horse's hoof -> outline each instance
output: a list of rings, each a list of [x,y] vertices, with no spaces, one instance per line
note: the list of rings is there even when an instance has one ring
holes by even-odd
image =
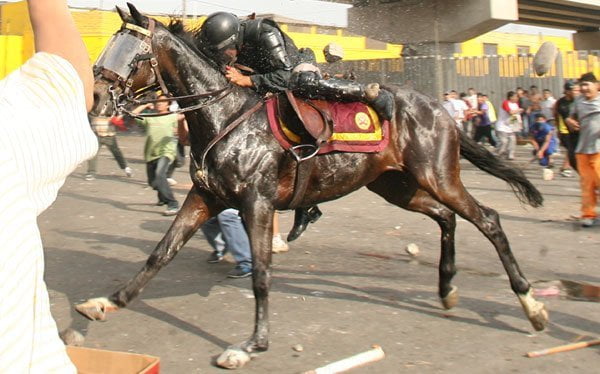
[[[541,308],[538,313],[528,317],[532,325],[536,331],[543,331],[545,328],[549,320],[549,315],[545,307],[541,302]]]
[[[451,309],[457,305],[459,300],[458,289],[456,286],[452,286],[451,290],[450,291],[446,297],[442,298],[442,304],[445,309]]]
[[[533,290],[531,287],[528,292],[524,295],[518,295],[519,300],[529,320],[536,331],[540,331],[544,330],[547,323],[549,319],[548,313],[543,303],[536,301],[533,297]]]
[[[250,355],[238,346],[231,346],[226,350],[217,358],[216,362],[218,366],[223,368],[230,369],[238,369],[242,367],[251,360]]]
[[[65,345],[72,346],[82,346],[84,342],[85,338],[84,337],[81,333],[71,328],[68,328],[59,333],[59,336],[64,343]]]
[[[76,311],[82,315],[90,320],[95,321],[106,321],[106,312],[114,311],[119,308],[113,303],[106,298],[103,297],[101,298],[90,299],[84,303],[75,306]]]

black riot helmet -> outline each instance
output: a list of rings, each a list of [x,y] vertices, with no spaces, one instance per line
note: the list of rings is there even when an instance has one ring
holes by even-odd
[[[239,48],[239,42],[240,22],[237,16],[233,14],[225,12],[217,12],[208,16],[207,18],[201,27],[200,38],[203,44],[214,52],[219,52],[229,48]]]

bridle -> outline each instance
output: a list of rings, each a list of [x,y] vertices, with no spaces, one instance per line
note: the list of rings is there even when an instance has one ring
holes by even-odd
[[[152,117],[175,113],[185,113],[209,106],[227,96],[232,91],[233,87],[231,83],[220,89],[210,92],[198,94],[179,96],[171,96],[160,71],[157,57],[152,49],[152,40],[156,23],[154,19],[148,18],[149,25],[147,29],[131,23],[124,22],[120,30],[115,35],[128,29],[137,39],[141,39],[139,45],[140,49],[124,71],[129,71],[126,76],[103,66],[94,66],[94,75],[99,76],[112,83],[108,90],[112,102],[117,112],[121,114],[125,113],[134,117]],[[134,114],[126,108],[127,106],[176,100],[180,101],[192,99],[204,99],[202,102],[167,113],[154,113]],[[134,74],[141,68],[143,63],[149,63],[155,80],[140,89],[133,90]],[[159,89],[169,97],[164,99],[140,100],[135,98],[149,91]],[[107,108],[108,102],[105,102],[103,110]],[[119,88],[122,93],[117,93]]]
[[[120,72],[127,71],[126,76],[103,66],[94,66],[95,77],[99,75],[106,80],[113,83],[108,89],[111,100],[118,113],[125,113],[133,117],[150,117],[161,116],[176,113],[185,113],[209,106],[222,99],[232,92],[234,86],[231,82],[221,89],[210,92],[198,94],[181,96],[171,96],[159,69],[157,57],[152,50],[152,39],[156,23],[154,19],[148,18],[149,25],[147,29],[137,25],[125,22],[115,36],[126,30],[135,32],[135,38],[139,39],[140,53],[136,53],[128,66],[115,67],[115,71],[125,67]],[[209,142],[200,156],[196,156],[192,148],[190,152],[190,158],[196,169],[196,175],[201,182],[208,186],[207,176],[205,170],[207,154],[214,146],[238,126],[249,118],[263,106],[265,102],[261,99],[225,127]],[[143,105],[142,104],[176,100],[189,100],[192,99],[206,99],[200,103],[173,111],[167,113],[135,114],[124,107],[131,104]],[[149,62],[154,75],[154,81],[140,89],[133,91],[133,75],[141,67],[144,62]],[[165,99],[140,100],[134,99],[145,93],[159,88],[170,97]],[[117,88],[121,88],[122,93],[117,94]]]

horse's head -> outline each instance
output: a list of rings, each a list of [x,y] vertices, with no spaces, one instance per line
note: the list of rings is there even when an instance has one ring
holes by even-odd
[[[121,110],[128,100],[139,94],[159,86],[166,91],[158,70],[158,60],[152,48],[152,39],[156,23],[157,22],[139,13],[133,5],[128,3],[131,16],[117,6],[117,10],[123,22],[121,29],[114,34],[95,63],[94,68],[95,83],[94,90],[94,105],[90,114],[96,116],[110,116]]]

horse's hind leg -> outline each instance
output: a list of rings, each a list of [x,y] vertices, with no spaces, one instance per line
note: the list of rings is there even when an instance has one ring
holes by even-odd
[[[438,266],[439,276],[438,294],[445,309],[450,309],[457,305],[458,301],[458,288],[451,285],[451,280],[456,275],[455,256],[455,240],[456,218],[453,212],[435,200],[424,190],[418,190],[414,197],[405,208],[412,211],[423,213],[436,221],[441,229],[441,246],[440,261]]]
[[[387,172],[367,186],[370,190],[380,195],[388,202],[408,210],[425,214],[437,222],[441,230],[441,248],[439,268],[439,278],[438,293],[444,308],[449,309],[458,304],[458,296],[457,287],[451,285],[451,281],[456,273],[455,260],[455,243],[454,239],[456,224],[455,214],[430,196],[426,191],[419,189],[413,177],[407,174],[399,172]],[[398,186],[402,186],[402,193],[398,192]]]
[[[154,250],[141,270],[124,286],[107,298],[95,298],[74,307],[78,312],[91,320],[104,320],[107,312],[114,311],[120,308],[126,307],[129,302],[138,295],[145,286],[161,268],[169,263],[183,246],[206,220],[215,215],[221,210],[210,197],[201,195],[194,186],[190,191],[180,210],[170,228]]]
[[[528,318],[536,330],[543,330],[548,320],[548,314],[543,303],[536,301],[533,297],[533,292],[529,283],[521,271],[513,255],[507,238],[501,226],[498,213],[492,209],[481,205],[468,193],[457,176],[453,176],[451,172],[438,173],[438,178],[432,178],[424,172],[420,174],[416,169],[418,182],[436,199],[476,226],[493,244],[508,275],[512,289],[517,295]]]

